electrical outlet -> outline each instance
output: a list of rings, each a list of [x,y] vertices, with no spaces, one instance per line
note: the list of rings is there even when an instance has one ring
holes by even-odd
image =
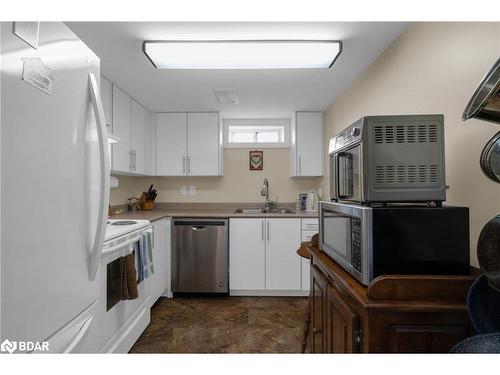
[[[180,191],[180,195],[183,196],[187,195],[188,194],[187,189],[187,187],[185,186],[181,186]]]
[[[191,185],[190,187],[189,185],[188,194],[188,195],[192,195],[190,196],[196,195],[196,186]]]

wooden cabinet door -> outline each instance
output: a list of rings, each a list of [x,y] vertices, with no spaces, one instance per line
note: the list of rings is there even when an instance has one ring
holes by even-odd
[[[301,259],[297,254],[297,248],[300,247],[301,233],[301,219],[293,218],[271,218],[266,220],[266,260],[265,264],[266,278],[266,290],[301,290]]]
[[[310,271],[311,278],[310,309],[311,318],[310,316],[311,348],[311,353],[326,353],[326,339],[325,335],[326,331],[326,304],[327,282],[326,278],[316,266],[312,265]]]
[[[326,297],[326,349],[328,353],[354,353],[359,351],[359,346],[358,339],[360,339],[358,328],[359,321],[358,317],[345,301],[338,290],[328,283]]]
[[[229,241],[230,256],[229,259],[230,291],[234,290],[237,295],[239,291],[265,290],[265,219],[261,218],[235,218],[230,220]]]
[[[187,174],[194,176],[215,176],[219,175],[219,152],[220,148],[219,135],[219,114],[215,112],[210,112],[206,113],[187,113],[188,132],[187,145]]]
[[[160,176],[181,176],[186,174],[186,164],[187,124],[187,114],[182,111],[177,113],[158,113],[156,127],[156,174]]]
[[[131,97],[114,85],[113,86],[113,106],[112,110],[113,114],[113,134],[120,138],[120,142],[112,144],[112,170],[120,172],[131,172],[132,160],[130,142],[131,134]]]
[[[297,176],[323,176],[323,114],[320,112],[296,112],[296,134],[297,166]]]

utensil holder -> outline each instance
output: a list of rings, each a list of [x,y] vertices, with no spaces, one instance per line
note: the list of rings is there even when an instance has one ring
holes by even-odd
[[[154,206],[154,200],[149,200],[147,197],[147,196],[146,192],[143,192],[139,200],[139,205],[142,211],[149,211],[153,210]]]

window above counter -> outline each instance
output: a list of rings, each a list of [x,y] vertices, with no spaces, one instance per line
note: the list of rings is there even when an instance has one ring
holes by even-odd
[[[290,147],[290,119],[287,118],[283,119],[223,119],[224,131],[224,148],[286,148]]]

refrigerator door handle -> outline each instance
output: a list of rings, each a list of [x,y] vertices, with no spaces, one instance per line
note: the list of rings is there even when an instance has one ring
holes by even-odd
[[[98,217],[94,240],[90,253],[89,266],[89,277],[92,282],[95,279],[100,262],[104,240],[108,210],[109,200],[110,178],[109,162],[107,152],[107,132],[103,108],[95,75],[93,73],[89,73],[90,96],[96,119],[96,123],[99,145],[100,173],[100,187]]]

